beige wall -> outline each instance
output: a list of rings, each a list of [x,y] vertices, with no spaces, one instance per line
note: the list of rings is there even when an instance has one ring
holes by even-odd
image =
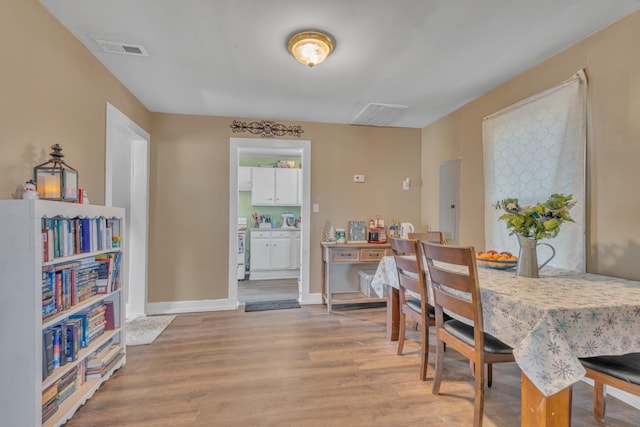
[[[152,118],[150,205],[149,302],[186,301],[227,298],[229,199],[229,137],[256,137],[250,134],[233,134],[229,126],[233,119],[253,121],[249,119],[153,113]],[[300,124],[305,132],[299,139],[311,140],[311,202],[320,204],[320,212],[311,214],[311,249],[310,288],[312,293],[321,291],[320,243],[325,220],[331,220],[335,227],[345,226],[350,219],[368,220],[378,214],[388,221],[395,217],[418,224],[420,220],[420,130],[277,121],[288,125]],[[409,176],[414,184],[409,191],[402,191],[402,180]],[[353,174],[365,174],[366,182],[362,185],[353,183]]]
[[[35,0],[5,0],[0,7],[0,112],[0,198],[14,198],[17,187],[32,177],[32,167],[48,159],[49,147],[56,142],[62,145],[67,162],[79,170],[80,186],[86,189],[94,205],[104,203],[104,167],[106,102],[111,103],[151,134],[149,302],[227,298],[229,137],[247,135],[230,133],[230,118],[152,114],[105,69],[99,61]],[[301,123],[305,132],[301,138],[312,140],[312,201],[320,203],[321,212],[312,215],[311,292],[320,292],[320,262],[319,243],[324,221],[330,219],[336,227],[351,219],[368,219],[378,214],[389,221],[393,216],[416,223],[420,222],[420,130],[358,127],[312,123]],[[410,191],[401,191],[402,180],[410,176],[414,184]],[[353,184],[352,174],[366,174],[366,184]]]
[[[461,243],[474,245],[479,249],[484,247],[482,142],[482,118],[533,94],[560,83],[582,68],[586,69],[590,86],[591,124],[587,158],[588,226],[587,268],[590,272],[640,280],[640,270],[637,266],[640,258],[640,194],[635,188],[640,179],[640,85],[640,58],[637,43],[640,38],[640,11],[598,32],[422,130],[423,175],[423,223],[437,224],[437,175],[433,172],[443,160],[462,156],[461,197]]]
[[[49,159],[50,145],[58,143],[62,146],[66,161],[79,171],[79,186],[86,189],[93,204],[104,203],[104,168],[106,103],[110,102],[146,130],[150,130],[150,115],[146,108],[113,77],[94,56],[90,53],[35,0],[3,0],[0,10],[0,145],[2,152],[0,159],[0,198],[13,198],[17,188],[33,177],[33,166]]]
[[[311,202],[320,203],[320,212],[311,216],[311,292],[320,292],[320,262],[319,243],[325,219],[340,227],[350,219],[368,219],[379,213],[388,221],[395,217],[427,227],[438,227],[438,172],[441,161],[462,156],[461,241],[483,247],[483,219],[483,185],[481,125],[483,117],[563,80],[584,66],[591,81],[592,136],[588,151],[589,227],[588,269],[593,272],[640,279],[640,272],[633,264],[640,256],[640,198],[634,187],[640,180],[639,156],[640,152],[640,59],[636,44],[640,37],[640,11],[601,31],[422,130],[303,123],[303,139],[312,140]],[[105,103],[110,102],[151,134],[150,229],[149,302],[227,298],[229,137],[248,135],[230,133],[231,118],[152,114],[35,0],[3,0],[0,12],[0,115],[0,198],[12,198],[19,186],[32,176],[32,166],[47,159],[50,145],[60,142],[69,163],[80,171],[80,186],[87,190],[93,203],[104,203]],[[402,179],[409,176],[413,182],[411,191],[401,191]],[[352,174],[366,174],[366,184],[353,184]]]

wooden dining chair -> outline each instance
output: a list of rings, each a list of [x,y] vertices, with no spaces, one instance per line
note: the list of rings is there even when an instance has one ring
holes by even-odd
[[[429,324],[435,325],[435,319],[433,307],[427,304],[428,299],[423,265],[419,250],[419,242],[414,239],[407,239],[391,238],[391,246],[398,272],[400,320],[399,325],[399,333],[397,354],[402,356],[406,332],[407,317],[419,324],[421,332],[420,373],[420,381],[426,381],[429,343]],[[419,299],[407,297],[407,291],[411,291],[415,294],[419,295]]]
[[[414,239],[420,241],[425,241],[433,243],[444,244],[444,239],[442,231],[428,231],[426,232],[416,232],[408,233],[408,239]]]
[[[586,370],[586,377],[591,378],[594,382],[593,413],[594,418],[599,421],[603,420],[605,416],[606,406],[606,397],[604,393],[604,385],[608,385],[629,393],[640,396],[640,353],[631,353],[629,354],[614,356],[599,356],[580,359]]]
[[[487,376],[490,384],[493,363],[515,362],[512,348],[484,331],[481,299],[474,248],[470,247],[441,245],[427,242],[421,242],[433,290],[436,326],[436,361],[433,394],[439,394],[444,364],[444,346],[452,347],[472,362],[474,371],[475,387],[474,416],[474,427],[482,426],[484,402],[484,368],[487,363]],[[445,309],[454,319],[444,321]],[[464,319],[475,326],[472,326],[458,319]]]

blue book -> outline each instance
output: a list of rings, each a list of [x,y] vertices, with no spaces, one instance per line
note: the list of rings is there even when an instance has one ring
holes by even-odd
[[[81,221],[82,235],[81,242],[82,252],[84,253],[91,252],[91,220],[87,218],[83,218]]]
[[[80,346],[80,348],[85,348],[88,344],[88,319],[86,313],[76,314],[69,317],[71,319],[80,319],[81,323]]]

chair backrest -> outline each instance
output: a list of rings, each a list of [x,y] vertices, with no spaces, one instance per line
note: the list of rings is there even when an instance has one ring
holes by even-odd
[[[417,240],[421,242],[425,241],[433,243],[444,244],[444,239],[442,231],[429,231],[427,232],[418,232],[408,233],[408,238]]]
[[[442,317],[441,312],[445,310],[473,321],[474,325],[474,332],[476,345],[481,345],[480,349],[484,347],[484,340],[480,291],[475,258],[475,248],[452,245],[441,245],[422,241],[421,245],[424,253],[433,291],[434,305],[436,312],[436,325],[441,328]]]
[[[422,259],[419,255],[419,244],[417,240],[413,239],[390,238],[391,246],[398,273],[398,279],[400,288],[407,289],[420,295],[423,304],[426,304],[426,282],[425,280]]]

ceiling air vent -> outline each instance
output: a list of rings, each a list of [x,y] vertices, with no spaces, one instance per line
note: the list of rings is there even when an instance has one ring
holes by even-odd
[[[374,103],[370,103],[352,120],[351,124],[358,125],[381,126],[388,126],[395,120],[402,115],[403,111],[409,108],[410,106]]]
[[[105,53],[122,54],[136,56],[148,57],[149,56],[143,46],[134,44],[111,41],[107,41],[98,39],[95,39],[96,42],[101,48]]]

